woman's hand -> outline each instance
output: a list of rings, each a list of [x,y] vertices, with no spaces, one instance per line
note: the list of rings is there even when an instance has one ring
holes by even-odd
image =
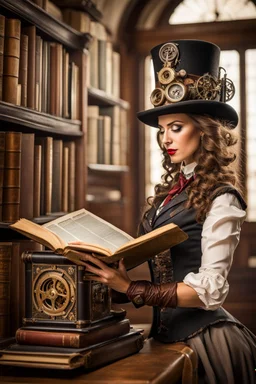
[[[106,264],[90,254],[86,253],[85,255],[85,259],[83,263],[87,271],[91,272],[95,275],[90,277],[90,279],[103,283],[107,285],[111,288],[119,292],[126,293],[127,290],[131,282],[130,278],[129,278],[122,258],[119,262],[118,269],[110,268]],[[75,241],[77,242],[70,242],[70,244],[82,245],[84,243]],[[88,263],[87,264],[86,260],[95,265],[95,267]],[[83,257],[79,258],[82,262]]]

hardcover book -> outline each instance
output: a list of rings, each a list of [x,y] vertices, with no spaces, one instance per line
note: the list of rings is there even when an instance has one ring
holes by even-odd
[[[81,332],[74,332],[61,330],[57,331],[51,330],[49,333],[49,329],[43,331],[36,329],[28,329],[25,327],[17,329],[16,334],[16,341],[18,344],[31,345],[51,346],[69,348],[82,348],[107,341],[123,335],[129,333],[130,329],[130,323],[128,319],[123,319],[125,320],[101,323],[98,327],[89,327]]]
[[[41,226],[33,222],[26,219],[20,219],[9,227],[19,232],[33,240],[49,248],[58,254],[63,255],[68,259],[79,265],[83,265],[83,261],[87,260],[87,253],[93,253],[95,256],[110,265],[123,257],[127,270],[141,264],[155,255],[187,239],[187,235],[176,225],[172,223],[156,229],[146,234],[135,239],[123,231],[85,209],[82,209],[66,215]],[[72,241],[80,241],[85,244],[80,245],[68,244]]]
[[[0,364],[14,366],[31,367],[53,369],[60,369],[71,370],[82,366],[86,369],[92,369],[100,367],[138,352],[143,347],[144,339],[140,331],[131,330],[128,334],[119,337],[112,340],[97,344],[89,347],[76,349],[69,348],[53,347],[25,345],[13,344],[4,349],[0,350]]]

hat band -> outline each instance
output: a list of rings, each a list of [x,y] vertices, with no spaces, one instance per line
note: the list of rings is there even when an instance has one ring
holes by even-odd
[[[151,103],[156,107],[166,104],[179,103],[177,102],[188,100],[206,100],[213,101],[211,100],[226,102],[232,99],[235,93],[235,88],[233,82],[229,79],[227,77],[225,69],[221,67],[219,69],[219,74],[218,79],[208,73],[204,74],[203,76],[199,76],[191,74],[187,74],[183,69],[177,72],[167,64],[158,72],[158,82],[156,82],[156,87],[152,92],[150,98]],[[224,77],[220,77],[221,69],[225,71]]]

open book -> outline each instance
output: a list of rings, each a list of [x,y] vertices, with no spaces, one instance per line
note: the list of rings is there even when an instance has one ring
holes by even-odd
[[[27,219],[20,219],[15,223],[10,225],[11,228],[54,251],[55,253],[63,255],[77,264],[83,264],[81,260],[86,260],[86,253],[94,254],[96,257],[109,264],[113,263],[123,258],[126,268],[130,269],[142,263],[151,258],[155,255],[187,239],[188,236],[176,225],[171,223],[150,232],[135,239],[123,231],[113,225],[84,209],[79,210],[68,214],[41,226]],[[72,241],[81,241],[86,244],[81,245],[68,245]]]

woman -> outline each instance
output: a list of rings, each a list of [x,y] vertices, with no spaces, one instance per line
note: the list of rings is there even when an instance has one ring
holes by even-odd
[[[88,271],[95,273],[95,280],[107,284],[116,291],[122,293],[138,307],[144,305],[154,306],[154,320],[152,328],[152,336],[161,342],[168,343],[184,341],[196,351],[199,359],[199,377],[202,383],[255,383],[256,353],[256,337],[236,319],[221,307],[228,293],[229,287],[227,278],[232,262],[233,254],[239,240],[241,227],[246,215],[246,206],[240,192],[237,176],[230,166],[235,159],[235,155],[229,149],[237,142],[231,130],[237,125],[238,117],[234,109],[224,102],[234,94],[233,84],[225,75],[221,79],[221,71],[218,66],[220,51],[216,45],[206,42],[194,40],[180,40],[159,45],[151,51],[155,70],[156,88],[151,95],[151,100],[155,108],[138,113],[139,120],[151,126],[158,127],[157,138],[163,153],[163,167],[165,171],[161,182],[155,188],[155,196],[148,201],[150,205],[142,219],[140,233],[144,233],[171,222],[175,223],[188,234],[188,239],[167,251],[155,256],[149,263],[153,282],[143,281],[130,281],[122,261],[116,271],[91,256],[87,257],[95,266],[85,263]]]

